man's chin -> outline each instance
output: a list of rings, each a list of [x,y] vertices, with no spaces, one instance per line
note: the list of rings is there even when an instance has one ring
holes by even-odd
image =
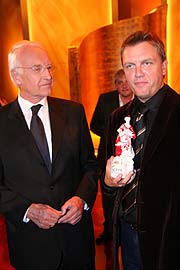
[[[42,90],[44,94],[45,92],[49,94],[51,92],[52,88],[50,85],[42,85],[40,86],[41,90],[41,92]]]

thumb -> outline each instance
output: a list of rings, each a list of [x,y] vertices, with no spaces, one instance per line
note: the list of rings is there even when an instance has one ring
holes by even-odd
[[[68,209],[68,204],[65,203],[61,208],[62,215],[65,215]]]

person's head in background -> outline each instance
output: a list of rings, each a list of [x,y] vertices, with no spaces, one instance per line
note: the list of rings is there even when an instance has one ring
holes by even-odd
[[[126,79],[125,73],[123,69],[119,69],[115,74],[114,78],[114,82],[116,89],[117,91],[118,89],[118,92],[123,103],[124,104],[131,100],[133,97],[133,93]]]
[[[20,91],[20,95],[25,99],[33,103],[37,103],[43,98],[50,95],[53,81],[51,60],[50,60],[48,55],[46,51],[40,43],[31,41],[24,40],[15,44],[11,49],[8,55],[8,59],[9,69],[10,76],[14,84],[18,87]]]
[[[123,43],[121,49],[121,60],[126,76],[128,82],[135,95],[143,102],[145,102],[158,92],[163,85],[164,84],[163,79],[166,74],[167,64],[166,56],[163,42],[159,38],[156,34],[148,32],[141,31],[137,31],[128,37]]]

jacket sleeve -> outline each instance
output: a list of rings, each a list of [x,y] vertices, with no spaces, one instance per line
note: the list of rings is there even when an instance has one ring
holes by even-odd
[[[104,95],[100,95],[92,117],[90,125],[90,128],[92,132],[101,137],[103,136],[104,130],[106,126],[106,120],[103,112],[105,108],[104,109],[105,103],[103,96]]]
[[[80,156],[81,176],[82,176],[76,192],[76,195],[80,197],[87,203],[91,209],[93,205],[96,197],[97,191],[97,182],[99,174],[98,173],[98,167],[97,160],[94,154],[94,149],[87,122],[83,106],[82,108],[81,115],[80,136]]]

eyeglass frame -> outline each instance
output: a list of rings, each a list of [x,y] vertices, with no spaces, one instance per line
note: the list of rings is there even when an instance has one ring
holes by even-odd
[[[34,73],[38,73],[42,74],[46,69],[50,72],[53,72],[55,68],[53,65],[49,64],[46,65],[42,64],[37,64],[39,65],[34,65],[30,67],[31,66],[27,67],[29,66],[24,66],[20,67],[20,66],[15,67],[15,69],[20,69],[18,68],[27,69],[31,69]]]

